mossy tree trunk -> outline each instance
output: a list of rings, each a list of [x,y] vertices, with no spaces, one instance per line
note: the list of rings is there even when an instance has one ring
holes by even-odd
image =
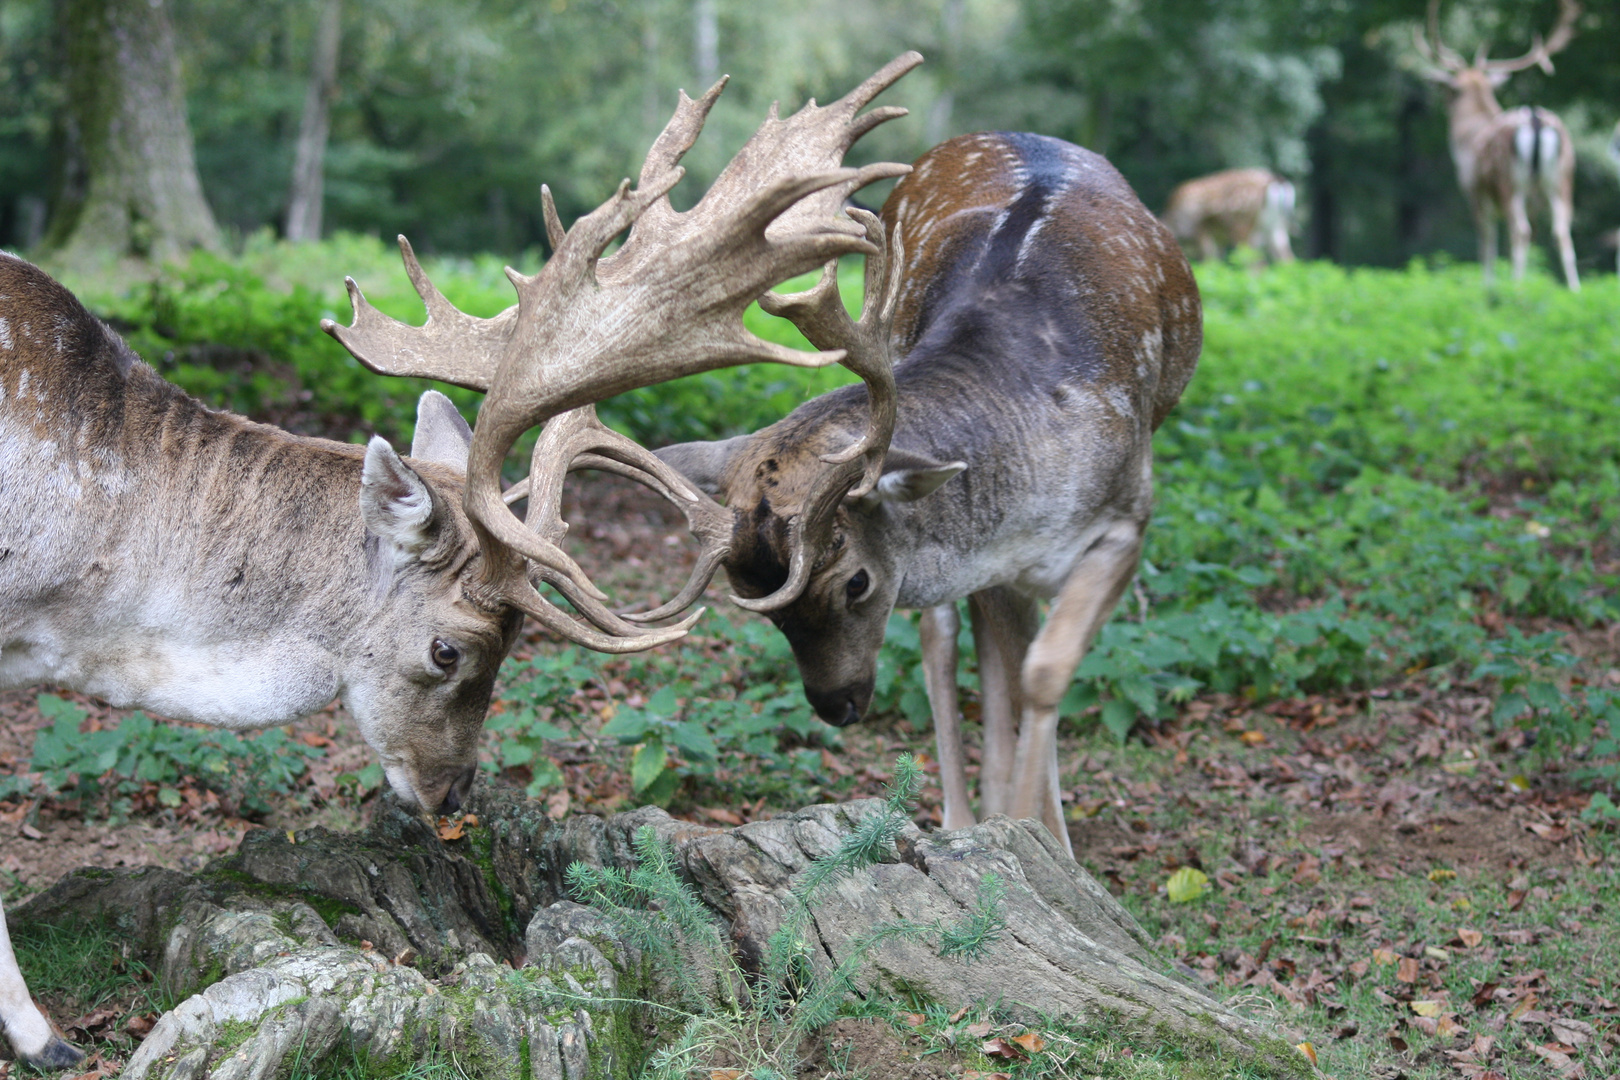
[[[217,247],[220,233],[203,194],[196,168],[173,30],[165,0],[59,0],[58,17],[67,98],[63,118],[69,164],[44,249],[47,259],[66,266],[94,265],[111,257],[172,258],[196,247]]]

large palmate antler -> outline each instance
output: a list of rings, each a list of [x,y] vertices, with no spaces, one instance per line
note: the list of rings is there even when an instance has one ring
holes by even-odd
[[[905,110],[881,109],[857,116],[864,104],[922,60],[915,52],[896,59],[845,99],[824,110],[811,105],[784,122],[772,114],[691,211],[676,213],[666,196],[685,172],[677,163],[695,141],[726,80],[695,101],[682,93],[675,114],[650,150],[634,191],[625,180],[613,197],[564,233],[548,191],[543,192],[554,256],[531,278],[508,269],[519,303],[493,319],[475,319],[453,308],[428,280],[402,237],[406,268],[429,313],[426,324],[415,328],[382,315],[348,282],[356,317],[350,326],[322,325],[365,365],[381,373],[436,378],[486,392],[470,448],[465,505],[486,554],[488,591],[570,638],[606,652],[640,649],[680,636],[692,622],[655,630],[634,626],[601,605],[603,596],[561,548],[560,479],[582,452],[592,463],[649,482],[683,506],[706,548],[699,565],[717,564],[718,522],[693,496],[692,489],[648,452],[602,427],[590,412],[562,426],[546,446],[557,456],[533,460],[528,521],[520,523],[503,500],[498,473],[504,457],[524,430],[621,392],[718,367],[762,360],[814,367],[845,359],[840,351],[805,353],[762,341],[743,328],[742,311],[773,284],[847,254],[875,252],[863,229],[835,213],[849,193],[877,179],[902,175],[909,167],[891,163],[844,169],[841,156],[864,132]],[[591,631],[548,603],[521,571],[524,558],[604,632]],[[600,258],[607,245],[633,223],[634,229],[617,255]]]

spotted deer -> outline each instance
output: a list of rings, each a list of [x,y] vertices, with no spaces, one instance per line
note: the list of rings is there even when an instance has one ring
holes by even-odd
[[[1222,242],[1228,246],[1246,245],[1264,251],[1272,263],[1293,260],[1289,236],[1296,203],[1295,187],[1288,180],[1264,168],[1230,169],[1184,182],[1173,190],[1162,218],[1178,241],[1194,246],[1201,259],[1212,260],[1219,256]]]
[[[1531,236],[1528,203],[1538,193],[1547,203],[1564,276],[1570,290],[1580,290],[1571,235],[1575,154],[1568,130],[1554,113],[1536,106],[1503,111],[1494,92],[1515,73],[1536,65],[1551,75],[1554,69],[1550,57],[1569,45],[1581,9],[1576,0],[1560,0],[1560,16],[1548,38],[1537,37],[1528,53],[1514,59],[1489,60],[1483,44],[1471,63],[1445,44],[1440,35],[1440,0],[1430,0],[1425,28],[1414,32],[1423,76],[1448,88],[1449,143],[1460,185],[1474,218],[1486,285],[1493,283],[1499,217],[1507,219],[1513,280],[1522,280]]]
[[[48,682],[176,718],[243,730],[288,722],[342,697],[403,802],[426,810],[458,808],[475,774],[480,730],[498,667],[526,615],[579,644],[613,653],[651,647],[683,635],[697,615],[661,629],[623,618],[560,548],[560,476],[573,466],[624,470],[677,500],[697,501],[673,470],[596,422],[591,403],[624,390],[726,365],[760,360],[813,365],[842,360],[842,353],[807,354],[764,342],[743,329],[743,310],[771,285],[843,255],[875,252],[862,229],[835,212],[853,190],[907,170],[903,164],[843,168],[842,156],[864,132],[904,110],[859,110],[921,58],[908,53],[840,102],[780,120],[773,113],[695,208],[677,214],[666,198],[725,81],[694,102],[682,93],[674,116],[650,149],[634,190],[629,182],[565,233],[546,194],[554,256],[530,278],[508,270],[520,300],[494,319],[471,319],[444,301],[401,238],[403,261],[429,312],[417,328],[381,316],[349,281],[354,325],[323,327],[371,368],[385,374],[428,375],[486,392],[476,428],[469,428],[442,394],[424,395],[410,461],[376,438],[366,448],[299,436],[207,408],[161,378],[51,277],[20,259],[0,255],[0,687]],[[40,1067],[66,1066],[82,1056],[55,1033],[29,996],[0,917],[0,1026],[21,1058]],[[519,434],[545,423],[523,491],[531,496],[524,520],[510,511],[498,469]],[[544,582],[566,598],[584,622],[553,605],[537,589]],[[627,228],[630,236],[610,259],[602,253]]]
[[[1151,438],[1190,379],[1201,347],[1201,305],[1193,276],[1176,242],[1105,158],[1054,138],[995,132],[954,138],[920,157],[883,206],[881,218],[852,210],[884,255],[868,257],[864,314],[851,322],[838,298],[834,266],[809,293],[765,297],[764,307],[794,320],[818,349],[841,348],[864,382],[816,398],[769,428],[728,440],[667,446],[657,454],[710,497],[720,522],[708,563],[724,566],[740,606],[768,615],[790,643],[808,700],[822,719],[840,727],[861,720],[873,696],[876,658],[893,608],[920,609],[924,672],[937,735],[946,827],[972,824],[956,692],[957,600],[967,597],[979,664],[983,724],[980,811],[1039,819],[1068,846],[1060,805],[1057,745],[1058,707],[1074,671],[1136,570],[1153,495]]]

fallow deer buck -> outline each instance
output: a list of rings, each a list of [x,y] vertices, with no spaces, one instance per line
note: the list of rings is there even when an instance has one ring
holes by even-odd
[[[1272,263],[1293,260],[1289,235],[1296,203],[1295,187],[1288,180],[1264,168],[1230,169],[1184,182],[1173,190],[1162,219],[1181,243],[1195,246],[1200,258],[1211,261],[1219,256],[1222,242],[1229,246],[1248,245],[1264,252]]]
[[[590,403],[631,388],[721,366],[761,360],[814,365],[843,359],[772,346],[744,331],[742,311],[770,285],[847,254],[876,252],[860,228],[834,215],[846,196],[868,182],[908,171],[896,163],[844,169],[841,157],[864,132],[905,110],[859,110],[921,59],[908,53],[833,106],[766,122],[693,210],[676,214],[666,196],[725,81],[694,102],[685,96],[649,153],[634,191],[629,183],[565,234],[546,200],[555,254],[533,278],[509,271],[520,302],[493,320],[465,317],[434,290],[402,239],[404,263],[428,309],[427,325],[412,328],[378,314],[349,282],[355,324],[324,327],[378,372],[434,376],[487,392],[476,429],[470,431],[443,395],[424,395],[410,463],[377,438],[366,448],[297,436],[205,407],[159,377],[58,283],[22,260],[0,255],[0,687],[49,682],[177,718],[241,729],[284,723],[343,698],[403,802],[423,808],[457,808],[475,774],[479,736],[497,668],[527,614],[569,639],[606,652],[643,649],[681,636],[697,616],[659,630],[621,619],[559,547],[558,482],[566,469],[591,465],[631,473],[676,500],[697,498],[659,459],[595,423]],[[0,1026],[23,1060],[44,1067],[69,1065],[81,1055],[55,1034],[28,994],[0,917]],[[498,468],[517,436],[555,416],[539,439],[527,522],[519,521],[503,502]],[[537,591],[548,582],[594,625],[578,622]],[[633,224],[627,243],[609,260],[603,250]]]
[[[938,741],[947,828],[972,824],[956,697],[957,599],[968,597],[979,661],[984,735],[980,810],[1039,819],[1068,847],[1060,805],[1056,738],[1059,706],[1072,675],[1137,567],[1151,504],[1151,437],[1191,377],[1201,345],[1201,309],[1196,283],[1176,242],[1105,158],[1040,135],[995,133],[956,137],[922,156],[885,202],[880,219],[852,210],[884,255],[867,257],[865,310],[851,323],[838,297],[835,265],[809,293],[764,298],[766,309],[793,319],[817,348],[842,350],[866,383],[825,394],[752,436],[664,447],[659,456],[724,505],[711,511],[727,525],[709,561],[723,563],[742,606],[765,614],[782,630],[795,655],[808,699],[824,721],[841,726],[860,720],[873,694],[876,657],[894,607],[921,609],[925,675]],[[1053,601],[1043,626],[1038,605]]]
[[[1560,0],[1560,15],[1550,35],[1544,40],[1537,36],[1530,50],[1514,60],[1489,60],[1483,44],[1471,63],[1445,44],[1440,35],[1439,0],[1429,0],[1425,30],[1414,31],[1423,76],[1448,88],[1449,144],[1460,184],[1474,218],[1486,285],[1494,281],[1498,217],[1507,219],[1513,279],[1522,280],[1531,234],[1528,202],[1538,192],[1548,203],[1553,233],[1568,288],[1579,291],[1579,283],[1570,231],[1573,214],[1574,148],[1564,123],[1549,110],[1526,106],[1504,112],[1494,93],[1513,74],[1535,65],[1552,74],[1551,56],[1569,45],[1581,9],[1576,0]]]

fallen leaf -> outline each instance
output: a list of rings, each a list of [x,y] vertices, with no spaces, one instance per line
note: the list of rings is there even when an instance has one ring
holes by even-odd
[[[1415,983],[1419,976],[1419,963],[1417,959],[1409,957],[1399,957],[1396,977],[1399,981],[1407,983]]]
[[[1385,966],[1395,964],[1399,959],[1394,951],[1386,948],[1378,948],[1373,951],[1372,958],[1375,963]]]
[[[1533,991],[1517,1002],[1508,1015],[1508,1019],[1518,1020],[1525,1016],[1538,1002],[1538,997]]]
[[[1427,874],[1427,878],[1430,882],[1437,883],[1453,880],[1457,877],[1456,871],[1448,868],[1434,868]]]
[[[983,1038],[989,1035],[992,1029],[992,1025],[987,1021],[981,1021],[968,1025],[964,1029],[964,1033],[969,1036],[975,1038]]]
[[[1203,872],[1192,867],[1184,866],[1170,875],[1166,885],[1169,898],[1173,903],[1188,903],[1201,897],[1208,890],[1209,878]]]
[[[1438,1031],[1438,1022],[1433,1018],[1421,1016],[1414,1016],[1406,1018],[1408,1025],[1431,1037],[1436,1036]]]
[[[1016,1045],[1000,1037],[996,1037],[984,1041],[981,1045],[981,1050],[986,1056],[1011,1061],[1021,1061],[1026,1059],[1027,1055]]]
[[[1392,1049],[1399,1053],[1405,1053],[1409,1048],[1409,1044],[1396,1033],[1390,1032],[1387,1037],[1390,1045]]]
[[[1508,910],[1511,912],[1517,912],[1522,905],[1528,894],[1528,890],[1522,889],[1509,890],[1508,897]]]
[[[744,1075],[743,1070],[731,1069],[711,1069],[709,1074],[710,1080],[741,1080]]]
[[[1253,746],[1263,745],[1267,741],[1265,733],[1257,730],[1246,730],[1241,733],[1239,737],[1246,745]]]
[[[948,1018],[948,1022],[953,1024],[958,1022],[968,1013],[968,1007],[964,1006]]]
[[[975,1071],[970,1071],[963,1074],[963,1080],[1011,1080],[1010,1074],[1002,1072],[987,1073]]]
[[[712,820],[733,826],[739,826],[745,823],[743,818],[733,811],[722,807],[704,807],[699,809],[700,813]]]
[[[1037,1032],[1029,1031],[1015,1037],[1011,1041],[1020,1046],[1027,1052],[1031,1054],[1039,1053],[1045,1049],[1046,1042]]]
[[[324,747],[332,745],[333,740],[323,735],[312,732],[303,732],[298,734],[297,738],[306,745],[313,747]]]
[[[1465,928],[1459,928],[1457,932],[1457,936],[1464,948],[1472,948],[1478,946],[1483,939],[1483,933],[1476,930]]]
[[[1318,1063],[1317,1054],[1313,1045],[1309,1041],[1296,1044],[1296,1047],[1311,1063],[1315,1067]]]
[[[1475,1009],[1482,1009],[1493,1000],[1494,992],[1500,987],[1498,982],[1486,982],[1475,992],[1471,999],[1471,1003]]]
[[[127,1032],[138,1039],[144,1039],[155,1025],[158,1018],[158,1013],[148,1013],[132,1016],[126,1021],[124,1028]]]
[[[1466,1028],[1455,1020],[1452,1014],[1448,1013],[1439,1017],[1437,1023],[1437,1036],[1444,1039],[1452,1039],[1465,1032]]]
[[[35,841],[39,841],[44,839],[44,834],[39,830],[33,826],[25,823],[21,827],[19,831],[24,838]]]
[[[1553,1020],[1550,1025],[1553,1036],[1561,1042],[1577,1046],[1593,1041],[1596,1037],[1596,1029],[1590,1024],[1580,1020],[1559,1018]]]
[[[1437,1017],[1440,1013],[1444,1003],[1437,1000],[1415,1000],[1408,1003],[1413,1014],[1423,1017]]]
[[[448,818],[442,817],[438,819],[437,834],[442,841],[452,841],[462,839],[464,826],[463,820],[452,821]]]
[[[927,1019],[925,1015],[918,1013],[903,1013],[900,1018],[909,1026],[915,1028],[921,1027],[925,1024]]]
[[[1449,960],[1450,954],[1443,948],[1432,946],[1425,946],[1424,951],[1424,955],[1430,959],[1441,960]]]

